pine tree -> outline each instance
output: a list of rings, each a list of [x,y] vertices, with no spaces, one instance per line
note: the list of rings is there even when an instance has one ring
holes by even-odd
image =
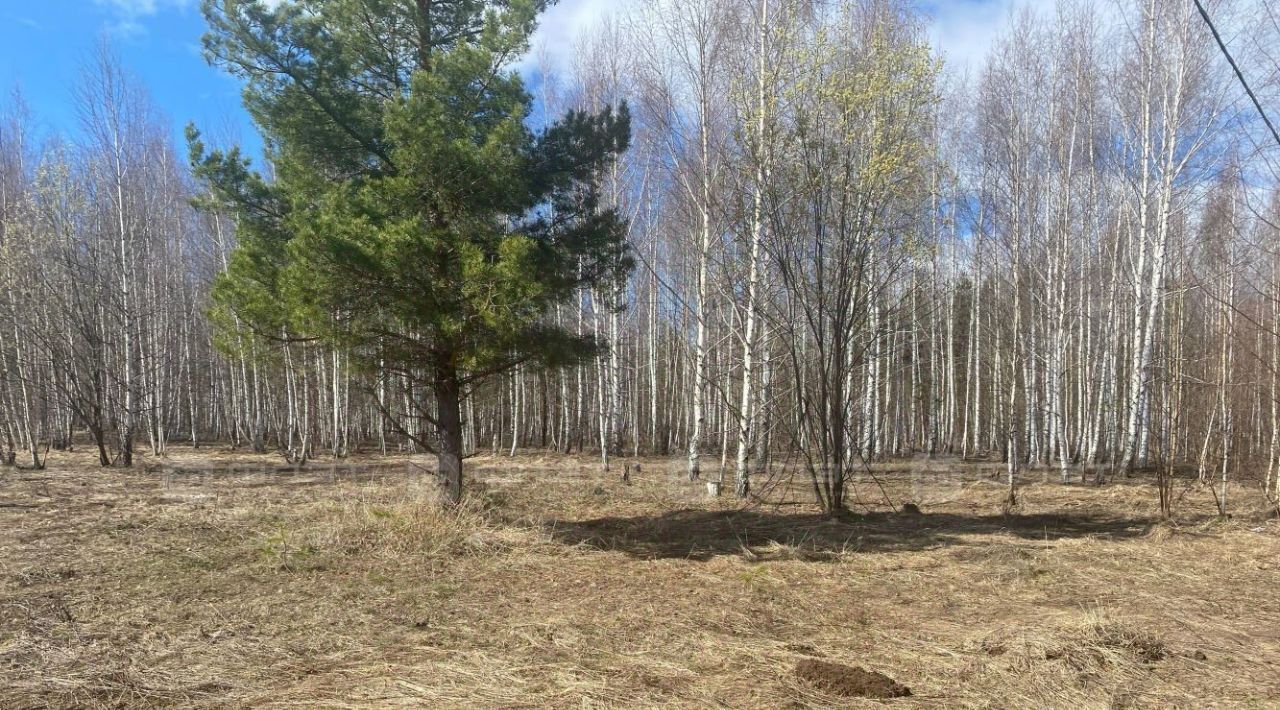
[[[215,316],[247,323],[260,338],[317,341],[349,353],[353,365],[373,370],[383,365],[433,397],[414,405],[435,436],[412,435],[417,444],[436,454],[447,501],[461,500],[463,444],[462,400],[481,381],[526,363],[560,366],[597,355],[599,343],[551,324],[546,313],[579,290],[624,279],[631,266],[622,217],[600,205],[599,177],[629,145],[630,123],[626,104],[594,114],[571,113],[536,133],[528,127],[533,101],[510,64],[524,52],[545,0],[297,0],[270,7],[252,0],[205,0],[205,56],[244,81],[244,103],[264,139],[272,178],[257,173],[238,149],[208,151],[194,127],[188,130],[194,172],[210,187],[212,207],[231,211],[237,218],[239,243],[226,274],[215,284]],[[414,428],[392,423],[406,436]]]

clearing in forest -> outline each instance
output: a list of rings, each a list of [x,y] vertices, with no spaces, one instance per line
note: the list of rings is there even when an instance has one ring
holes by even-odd
[[[67,707],[816,707],[883,702],[899,707],[1265,707],[1280,703],[1280,528],[1262,503],[1240,493],[1235,518],[1218,522],[1209,494],[1194,486],[1181,498],[1178,525],[1156,523],[1153,485],[1139,478],[1098,487],[1041,482],[1038,471],[1027,475],[1017,516],[1001,515],[1002,487],[973,465],[949,462],[880,465],[875,472],[890,500],[918,502],[921,515],[894,513],[873,481],[858,483],[853,511],[840,521],[818,515],[799,476],[752,504],[706,499],[704,486],[687,483],[680,461],[645,460],[629,486],[588,459],[531,456],[472,459],[476,487],[462,510],[441,513],[427,460],[363,459],[287,470],[270,457],[185,450],[139,470],[100,470],[85,453],[53,455],[48,471],[0,471],[0,707]],[[858,699],[864,687],[896,699]]]

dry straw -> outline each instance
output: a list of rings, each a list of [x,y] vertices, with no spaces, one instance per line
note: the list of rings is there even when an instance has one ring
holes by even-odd
[[[473,460],[481,481],[463,509],[446,512],[434,506],[432,482],[398,459],[372,470],[316,463],[301,473],[254,469],[265,460],[246,455],[178,452],[163,466],[144,471],[99,470],[83,455],[55,457],[47,472],[7,471],[0,489],[0,707],[826,707],[851,703],[794,674],[805,658],[866,668],[910,687],[913,696],[889,701],[901,707],[1123,707],[1264,706],[1279,702],[1280,608],[1276,594],[1280,539],[1260,497],[1228,523],[1214,521],[1208,493],[1188,493],[1177,525],[1154,525],[1155,490],[1143,481],[1100,487],[1031,483],[1023,490],[1020,516],[1000,515],[1001,488],[968,475],[932,484],[907,468],[882,467],[878,474],[891,500],[922,500],[922,515],[893,514],[876,487],[864,491],[865,506],[843,520],[825,519],[806,504],[803,483],[773,489],[771,501],[706,500],[705,492],[657,462],[646,462],[628,485],[575,458]],[[209,471],[164,474],[175,466]]]

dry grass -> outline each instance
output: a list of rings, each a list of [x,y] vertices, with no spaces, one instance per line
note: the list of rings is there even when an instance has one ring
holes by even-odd
[[[855,515],[830,521],[803,504],[803,482],[775,486],[770,497],[787,505],[709,501],[667,461],[647,461],[628,487],[590,462],[553,456],[471,461],[480,481],[464,509],[445,513],[433,505],[434,486],[418,460],[365,461],[369,469],[315,463],[303,472],[277,471],[273,458],[204,450],[175,452],[165,463],[137,471],[97,470],[81,454],[55,456],[48,471],[0,470],[0,707],[563,707],[567,706],[824,707],[877,701],[839,698],[794,675],[798,662],[812,658],[878,671],[911,688],[913,696],[887,701],[902,707],[1266,707],[1280,704],[1280,530],[1261,500],[1237,490],[1238,514],[1229,522],[1214,520],[1210,495],[1194,489],[1183,498],[1179,525],[1153,523],[1154,489],[1139,481],[1101,487],[1032,482],[1023,489],[1019,516],[1000,515],[1001,490],[974,467],[953,462],[880,467],[878,474],[891,500],[919,502],[924,515],[895,515],[874,482],[860,483]]]

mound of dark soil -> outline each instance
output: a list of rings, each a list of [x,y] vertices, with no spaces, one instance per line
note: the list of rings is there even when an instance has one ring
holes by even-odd
[[[812,659],[804,659],[797,664],[794,674],[825,692],[846,697],[893,698],[911,696],[911,690],[880,673],[861,668]]]

